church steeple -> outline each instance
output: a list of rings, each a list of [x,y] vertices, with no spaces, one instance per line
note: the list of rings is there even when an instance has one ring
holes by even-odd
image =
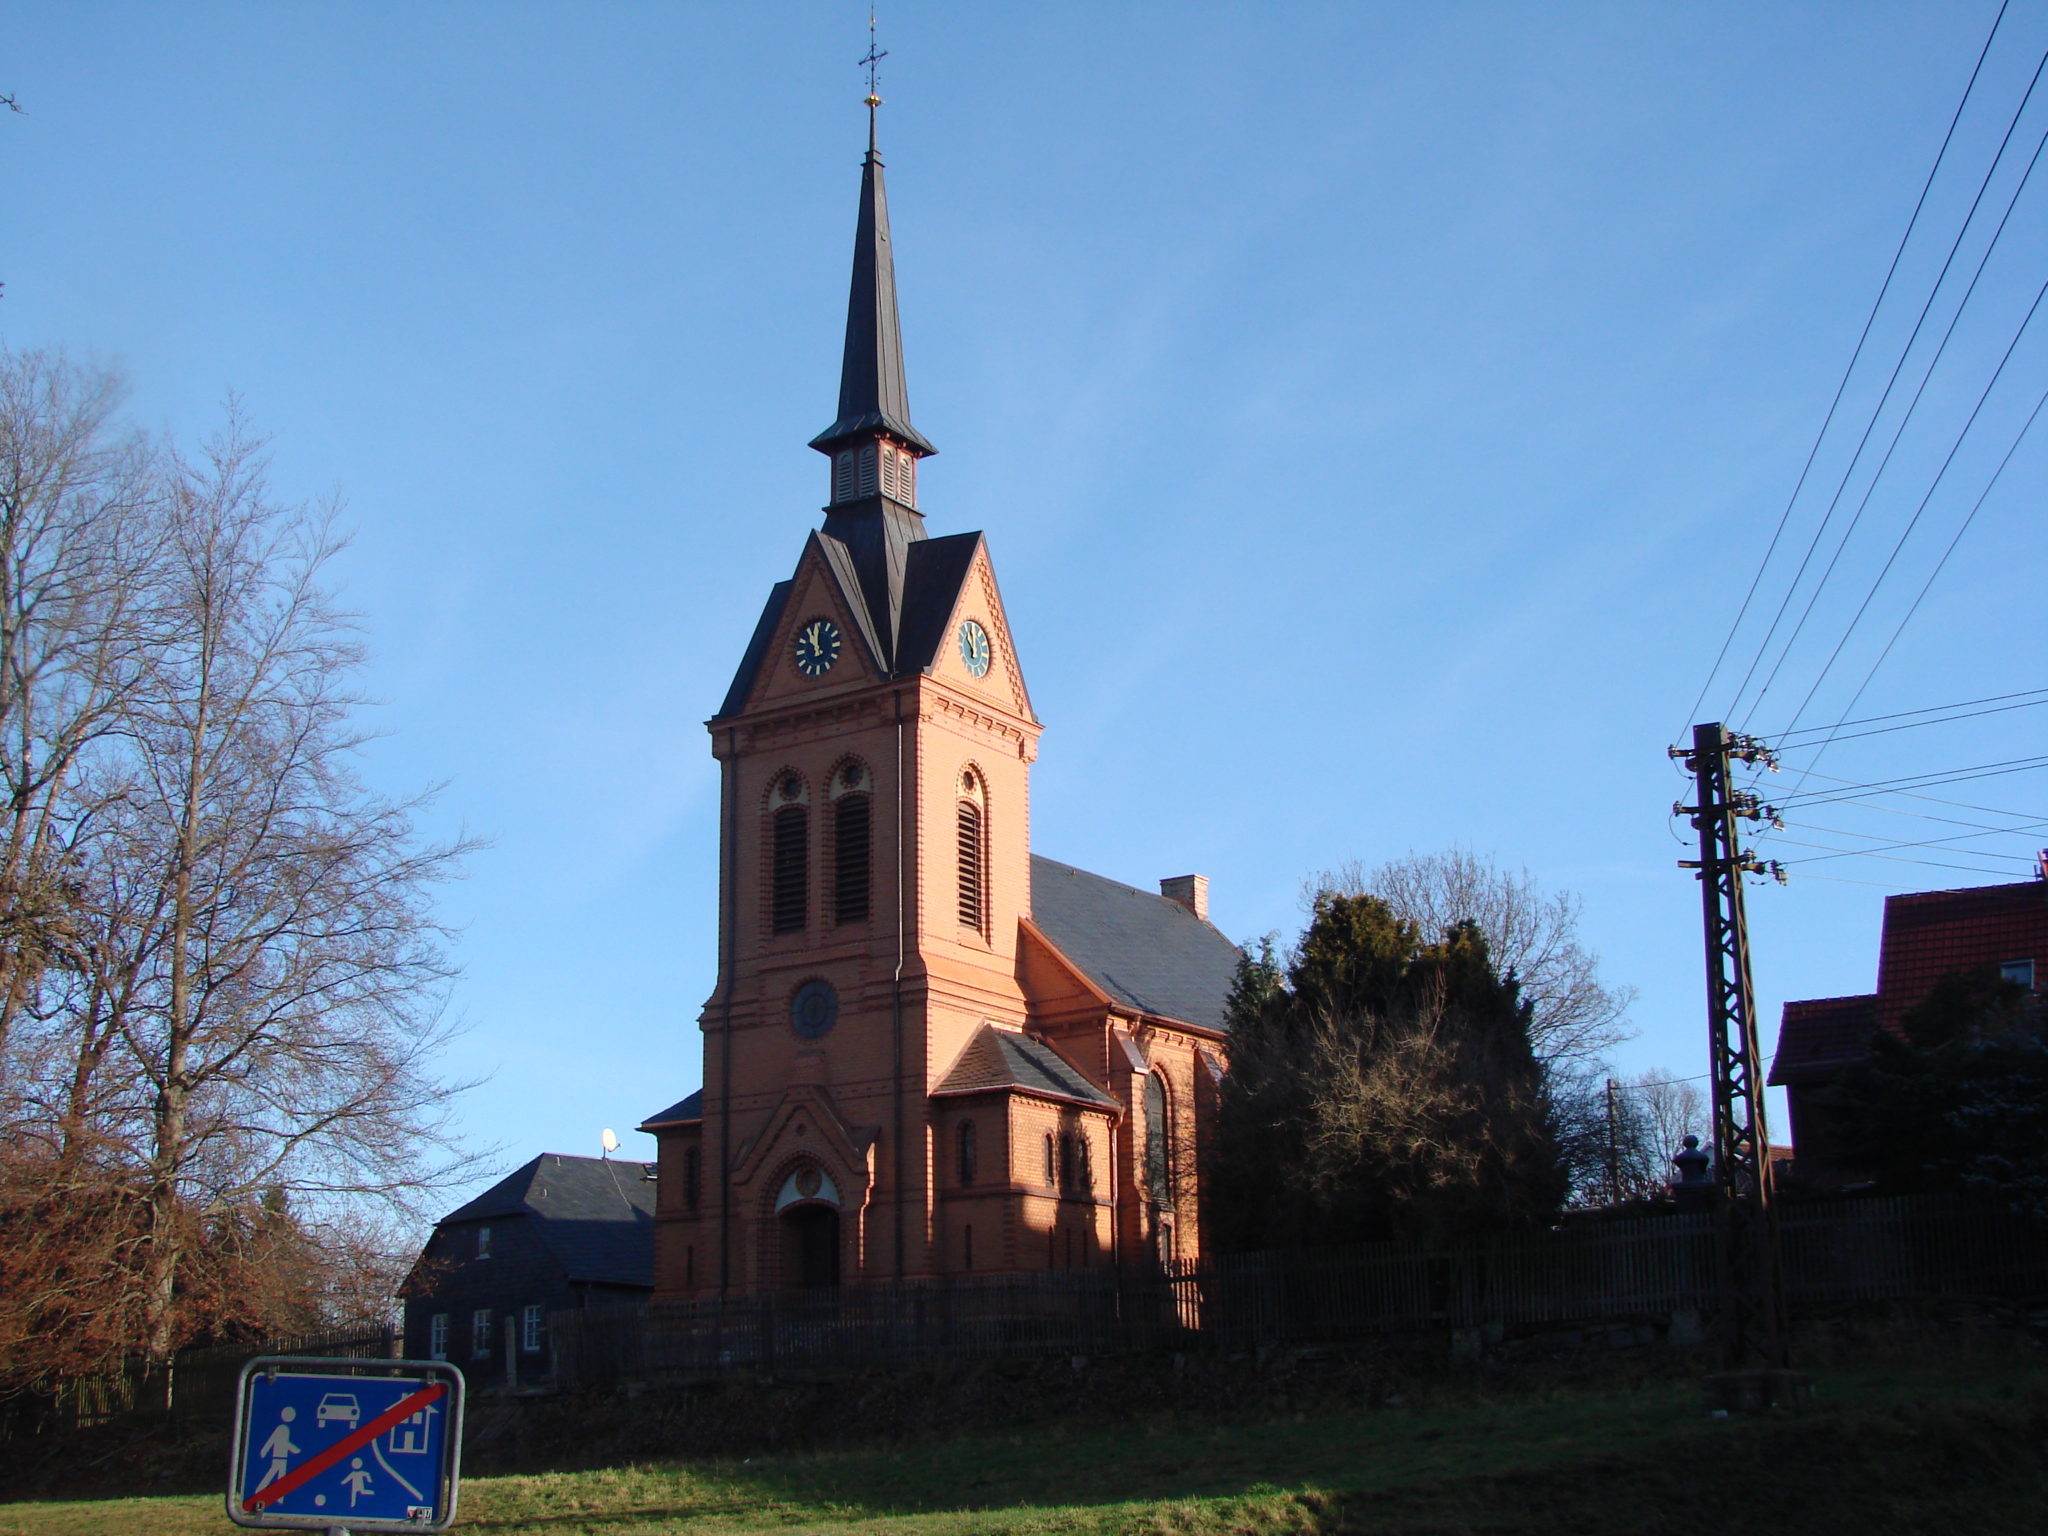
[[[831,502],[834,507],[879,495],[915,509],[915,461],[938,451],[912,426],[904,374],[883,167],[876,146],[875,112],[880,102],[870,86],[870,141],[864,161],[846,328],[837,419],[809,443],[833,461]]]

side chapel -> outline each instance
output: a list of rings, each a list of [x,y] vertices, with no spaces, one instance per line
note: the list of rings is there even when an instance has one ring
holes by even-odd
[[[1029,779],[1040,731],[983,534],[928,535],[917,497],[918,464],[937,450],[911,423],[902,361],[888,217],[871,97],[837,419],[809,443],[828,461],[830,500],[788,579],[773,587],[709,734],[722,771],[719,983],[701,1015],[704,1088],[642,1124],[659,1142],[655,1302],[930,1276],[1091,1266],[1200,1252],[1198,1158],[1224,1062],[1223,1007],[1240,953],[1208,920],[1204,877],[1165,879],[1155,895],[1030,852]]]

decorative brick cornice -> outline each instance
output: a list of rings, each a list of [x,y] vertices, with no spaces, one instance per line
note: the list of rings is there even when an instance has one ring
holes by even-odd
[[[1035,759],[1036,728],[1022,723],[1018,717],[998,715],[956,694],[934,690],[925,695],[919,718],[924,724],[943,720],[951,724],[964,724],[991,738],[1007,743],[1024,762]]]

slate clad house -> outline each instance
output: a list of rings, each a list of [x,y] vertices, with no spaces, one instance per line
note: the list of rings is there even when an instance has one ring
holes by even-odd
[[[1784,1007],[1778,1049],[1768,1081],[1786,1089],[1798,1182],[1812,1188],[1856,1181],[1864,1175],[1837,1155],[1823,1091],[1847,1067],[1866,1058],[1879,1031],[1901,1034],[1904,1015],[1950,974],[1996,976],[2037,993],[2048,989],[2048,866],[2043,878],[2015,884],[1897,895],[1886,898],[1874,994],[1788,1002]]]
[[[544,1153],[438,1222],[406,1285],[404,1326],[407,1357],[453,1360],[479,1382],[537,1376],[548,1370],[547,1312],[565,1309],[645,1300],[652,1288],[654,1189],[652,1164]]]
[[[887,206],[872,125],[863,171],[837,419],[810,443],[828,459],[823,525],[807,536],[793,576],[773,587],[723,703],[708,726],[722,773],[719,985],[703,1011],[703,1091],[644,1122],[661,1147],[655,1300],[683,1300],[783,1287],[1093,1265],[1200,1253],[1197,1155],[1224,1054],[1223,1008],[1240,953],[1207,919],[1207,883],[1197,875],[1164,880],[1157,895],[1031,853],[1029,778],[1041,731],[983,534],[928,535],[918,497],[918,464],[937,450],[911,423],[899,333]]]

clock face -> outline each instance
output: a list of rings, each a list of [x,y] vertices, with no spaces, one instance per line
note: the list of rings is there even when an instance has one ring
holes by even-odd
[[[838,658],[842,643],[840,631],[832,621],[825,619],[814,619],[801,627],[795,636],[794,657],[798,670],[807,677],[818,677],[830,670]]]
[[[961,623],[958,633],[958,645],[963,662],[973,677],[980,678],[986,675],[991,665],[992,651],[990,638],[984,628],[973,619]]]

